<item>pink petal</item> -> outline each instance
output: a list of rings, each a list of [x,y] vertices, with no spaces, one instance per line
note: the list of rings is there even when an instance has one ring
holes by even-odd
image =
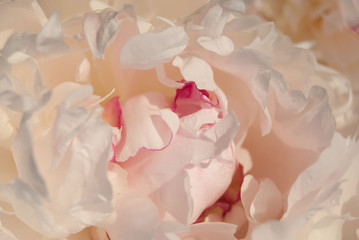
[[[119,97],[114,97],[111,99],[105,104],[103,113],[102,118],[107,122],[113,127],[121,128],[122,124],[122,112],[119,100]]]
[[[190,180],[190,190],[193,200],[194,208],[193,206],[194,211],[192,217],[191,222],[193,222],[199,217],[203,210],[214,203],[224,192],[230,184],[235,170],[235,162],[233,158],[232,148],[230,147],[220,154],[220,156],[213,160],[207,168],[202,168],[197,166],[187,167],[186,170],[189,176]]]
[[[173,110],[181,117],[191,114],[201,109],[213,107],[219,104],[217,96],[215,94],[211,94],[205,90],[199,90],[194,82],[188,82],[181,88],[176,90],[176,95],[174,101],[174,105]],[[212,98],[216,98],[213,101]]]

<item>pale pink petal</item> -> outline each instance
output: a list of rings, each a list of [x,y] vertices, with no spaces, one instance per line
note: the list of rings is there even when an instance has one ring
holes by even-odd
[[[219,55],[224,56],[228,55],[232,53],[234,49],[234,45],[231,39],[225,36],[222,35],[215,38],[212,38],[204,36],[198,38],[197,41],[202,47],[206,49]]]
[[[202,109],[197,111],[196,113],[185,116],[181,118],[181,127],[188,131],[195,136],[197,136],[201,133],[201,129],[204,124],[208,124],[209,125],[214,124],[218,121],[218,117],[219,113],[217,109],[213,108],[208,108],[210,109]]]
[[[126,136],[123,148],[121,148],[120,157],[116,160],[121,162],[126,161],[129,157],[133,157],[142,148],[157,150],[164,148],[169,144],[172,138],[177,132],[179,125],[179,120],[176,114],[166,107],[162,109],[152,101],[161,102],[165,102],[162,95],[153,93],[140,96],[131,99],[124,103],[122,109],[123,122]]]
[[[204,53],[201,57],[215,67],[222,71],[223,76],[222,81],[218,81],[217,83],[222,90],[226,93],[229,99],[234,99],[238,98],[238,91],[243,87],[243,83],[248,86],[249,92],[243,94],[251,94],[252,96],[248,96],[244,102],[235,103],[241,105],[246,105],[245,101],[252,100],[253,97],[256,102],[248,102],[252,105],[248,111],[243,109],[241,110],[247,112],[254,111],[257,115],[259,111],[263,111],[266,109],[268,101],[268,94],[271,75],[271,68],[269,59],[257,51],[249,49],[240,49],[225,57],[212,54]],[[243,113],[236,106],[236,113],[240,120]],[[229,83],[232,85],[228,88]],[[257,102],[259,105],[255,106]],[[261,110],[258,109],[259,106]]]
[[[198,88],[198,89],[202,89],[210,91],[214,91],[217,87],[214,81],[213,76],[213,72],[211,66],[207,62],[200,58],[193,56],[187,57],[183,59],[177,56],[173,61],[172,64],[180,69],[184,79],[189,82],[194,82]]]
[[[247,216],[247,217],[252,218],[250,211],[251,205],[255,197],[259,190],[259,184],[252,175],[248,175],[244,177],[244,178],[241,189],[241,200],[243,204],[244,209]]]
[[[193,186],[190,182],[191,174],[186,173],[185,171],[181,171],[175,177],[168,181],[164,184],[155,192],[151,193],[151,197],[162,213],[162,214],[169,213],[177,221],[182,224],[187,225],[191,222],[191,217],[193,213],[193,200],[191,196]]]
[[[159,214],[156,206],[149,198],[143,197],[134,193],[129,193],[127,194],[123,194],[118,203],[119,206],[117,210],[118,217],[113,224],[106,226],[106,228],[108,235],[111,239],[130,239],[134,240],[151,239],[171,240],[171,238],[166,237],[166,234],[173,232],[182,232],[185,228],[180,225],[168,224],[159,221]]]
[[[232,147],[230,147],[225,150],[222,153],[217,159],[212,160],[211,164],[207,167],[203,168],[196,166],[190,166],[186,167],[186,172],[188,173],[190,180],[190,190],[193,201],[194,207],[193,206],[194,211],[192,217],[191,222],[193,222],[199,217],[203,210],[214,203],[217,199],[221,197],[224,192],[230,184],[235,170],[236,169],[235,164],[233,157]]]
[[[185,129],[181,127],[176,135],[167,147],[160,151],[152,151],[142,150],[130,161],[126,161],[123,166],[128,172],[129,185],[145,193],[150,193],[160,187],[160,186],[174,177],[181,171],[185,165],[190,164],[203,165],[207,166],[211,163],[211,159],[214,159],[226,149],[230,146],[238,126],[233,113],[217,123],[209,129],[205,129],[198,133],[196,131],[199,129]],[[210,132],[209,136],[205,136],[207,132]],[[205,114],[202,111],[197,114]],[[173,160],[168,161],[169,157]],[[208,123],[204,122],[202,125]],[[200,118],[206,120],[206,118]]]
[[[277,107],[271,104],[270,109],[276,109],[272,112],[274,124],[273,125],[274,131],[282,141],[292,147],[319,151],[328,146],[335,129],[335,122],[328,101],[326,90],[318,86],[311,87],[307,99],[301,91],[286,92],[287,87],[281,79],[273,77],[273,80],[271,85],[276,93],[277,101]],[[302,129],[311,129],[307,131],[302,131]]]
[[[220,240],[218,239],[225,240],[237,240],[234,236],[237,226],[233,224],[224,223],[220,222],[213,222],[211,223],[207,222],[205,223],[201,223],[190,225],[190,232],[185,234],[180,235],[182,240]]]
[[[170,27],[165,30],[161,32],[155,33],[150,32],[142,34],[137,35],[130,39],[124,46],[121,52],[121,64],[125,67],[129,68],[144,69],[142,70],[149,69],[155,67],[160,64],[168,62],[173,57],[182,51],[187,47],[188,41],[188,37],[183,27]]]
[[[109,43],[112,41],[119,28],[121,24],[120,20],[118,18],[118,12],[113,10],[107,9],[100,12],[94,13],[88,13],[85,17],[83,24],[83,28],[84,34],[88,42],[90,48],[95,57],[101,58],[105,57],[104,56],[104,52]]]
[[[342,17],[347,27],[355,29],[356,28],[358,28],[359,23],[359,4],[354,0],[341,0],[343,1],[338,1],[339,9]],[[357,30],[358,31],[359,29],[357,29]]]
[[[276,186],[274,182],[269,179],[265,179],[260,181],[259,188],[254,198],[250,208],[250,213],[254,220],[258,222],[264,222],[273,219],[278,219],[281,215],[283,211],[283,197]]]

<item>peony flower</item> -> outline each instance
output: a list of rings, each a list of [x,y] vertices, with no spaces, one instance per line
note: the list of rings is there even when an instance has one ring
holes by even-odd
[[[313,48],[304,48],[277,30],[276,25],[250,13],[255,13],[270,18],[278,14],[263,5],[274,6],[277,2],[230,0],[184,2],[166,1],[132,1],[130,5],[117,1],[93,0],[77,2],[70,6],[61,1],[18,1],[0,2],[0,17],[3,23],[0,34],[0,149],[2,158],[0,184],[0,237],[7,239],[163,239],[327,239],[351,239],[356,237],[358,218],[357,204],[359,179],[355,171],[359,162],[358,143],[355,136],[356,112],[355,104],[356,95],[352,72],[336,64]],[[347,7],[353,2],[347,1],[340,5],[347,31],[356,32],[356,12]],[[300,17],[294,15],[290,27],[298,26]],[[18,24],[20,13],[25,24]]]

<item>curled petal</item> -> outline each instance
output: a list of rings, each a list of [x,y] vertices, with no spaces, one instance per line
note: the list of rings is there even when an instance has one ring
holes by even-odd
[[[152,101],[160,102],[164,102],[161,95],[153,94],[147,94],[129,100],[123,104],[122,113],[126,137],[125,142],[121,151],[118,161],[122,162],[135,155],[142,148],[157,150],[165,148],[170,142],[177,131],[179,126],[179,120],[176,114],[169,109],[164,108],[162,109]]]

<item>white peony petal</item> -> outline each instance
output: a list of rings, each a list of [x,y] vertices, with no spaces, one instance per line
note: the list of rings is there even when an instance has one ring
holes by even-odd
[[[183,59],[177,56],[176,56],[172,63],[175,66],[179,68],[183,76],[186,81],[191,81],[195,83],[198,89],[202,89],[212,91],[218,88],[214,82],[213,73],[211,66],[204,60],[194,56],[188,57]]]
[[[35,157],[33,148],[32,125],[32,113],[24,113],[21,120],[20,127],[14,141],[11,149],[13,154],[19,176],[20,179],[24,181],[36,191],[41,197],[46,198],[48,197],[48,193],[46,184],[38,169]]]
[[[234,49],[234,45],[232,40],[229,38],[225,36],[222,35],[215,38],[212,38],[204,36],[198,38],[197,41],[202,47],[206,49],[219,55],[224,56],[228,55],[232,53]]]
[[[113,10],[107,9],[100,12],[94,13],[88,13],[85,17],[83,24],[83,31],[88,43],[91,50],[94,55],[99,58],[104,58],[104,54],[105,50],[108,45],[112,40],[116,34],[118,29],[120,28],[121,23],[118,18],[118,12]]]
[[[150,32],[142,34],[137,35],[130,39],[124,46],[121,52],[121,64],[125,67],[139,69],[149,69],[155,67],[160,64],[168,62],[173,57],[182,51],[187,47],[188,41],[188,37],[183,27],[170,27],[165,30],[161,32],[155,33]]]
[[[309,220],[312,214],[312,213],[305,212],[300,215],[294,218],[278,221],[275,220],[264,223],[254,229],[251,235],[251,240],[262,240],[264,239],[269,240],[273,240],[284,239],[288,240],[305,239],[299,234],[305,225]]]
[[[229,14],[225,11],[224,12],[222,7],[218,5],[214,5],[214,6],[210,8],[203,18],[201,22],[201,26],[203,26],[203,30],[199,31],[199,35],[204,36],[208,36],[212,38],[219,37],[222,33],[226,23],[229,18]]]
[[[336,133],[332,139],[331,146],[323,151],[316,162],[300,174],[290,191],[288,197],[288,206],[287,215],[290,216],[299,212],[306,208],[310,207],[314,204],[314,200],[320,198],[321,193],[323,195],[332,188],[333,185],[338,184],[343,175],[358,154],[359,145],[352,140],[343,138],[340,134]]]
[[[19,94],[14,91],[11,80],[6,76],[0,76],[0,85],[2,88],[0,91],[0,104],[5,106],[15,111],[23,112],[30,111],[34,109],[35,109],[36,105],[32,96],[31,95]]]
[[[43,204],[43,200],[34,189],[23,181],[19,179],[15,179],[7,183],[0,185],[0,199],[7,202],[10,202],[15,212],[20,219],[30,225],[33,229],[51,237],[63,237],[67,234],[66,230],[62,227],[57,225],[52,215],[44,208]]]

